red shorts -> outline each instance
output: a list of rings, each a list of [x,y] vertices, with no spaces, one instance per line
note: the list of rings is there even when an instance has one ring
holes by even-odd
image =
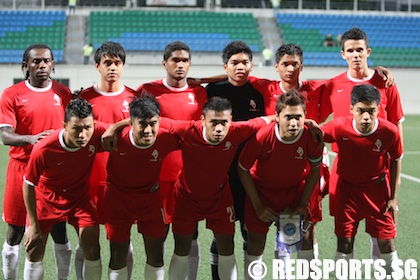
[[[335,198],[341,203],[337,203],[335,218],[335,234],[339,237],[343,237],[350,238],[355,236],[357,231],[358,225],[362,219],[366,219],[366,232],[373,237],[381,239],[393,239],[396,235],[396,226],[390,213],[383,214],[389,196],[388,179],[386,178],[381,182],[379,182],[365,186],[356,185],[339,178],[337,184]]]
[[[233,235],[235,231],[235,216],[232,195],[228,184],[225,184],[223,191],[224,192],[215,199],[203,200],[198,200],[192,199],[181,193],[175,187],[174,202],[175,202],[172,216],[173,232],[178,235],[191,234],[196,230],[197,224],[201,220],[206,219],[206,227],[210,229],[215,233],[220,234]]]
[[[172,222],[172,215],[174,204],[174,187],[175,181],[160,181],[159,184],[162,197],[164,211],[165,215],[165,219],[167,224],[171,224]]]
[[[303,190],[304,184],[303,182],[299,187],[294,187],[278,189],[275,194],[269,198],[260,196],[260,199],[262,203],[273,210],[278,213],[284,212],[285,210],[289,208],[292,210],[296,208],[299,204]],[[251,232],[256,233],[266,234],[269,230],[269,226],[273,223],[266,223],[260,220],[257,215],[248,196],[247,195],[245,203],[245,226],[247,230]],[[312,221],[311,217],[307,217],[308,220]]]
[[[79,201],[70,203],[75,206],[73,206],[67,209],[63,210],[64,208],[58,209],[51,204],[48,199],[43,199],[37,196],[37,204],[36,204],[38,220],[42,231],[44,234],[49,233],[54,225],[59,222],[67,221],[76,228],[81,228],[93,226],[97,225],[97,214],[95,206],[88,195],[81,198]],[[29,226],[29,220],[27,224]]]
[[[11,225],[20,226],[25,226],[26,222],[26,209],[23,198],[22,185],[23,187],[23,176],[24,176],[27,164],[11,158],[9,160],[6,176],[5,190],[4,197],[4,221]]]
[[[131,226],[137,222],[138,232],[146,236],[161,238],[164,238],[166,231],[165,219],[163,211],[162,200],[161,195],[159,190],[145,194],[139,195],[131,195],[126,193],[122,193],[114,189],[117,187],[107,186],[105,194],[105,209],[107,238],[112,242],[124,242],[130,240],[130,236]]]

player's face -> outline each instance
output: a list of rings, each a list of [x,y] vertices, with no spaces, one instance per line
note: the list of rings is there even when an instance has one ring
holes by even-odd
[[[344,47],[341,53],[342,57],[346,60],[348,65],[350,69],[357,70],[363,69],[363,68],[367,67],[367,60],[371,52],[371,49],[367,47],[365,40],[348,40],[344,42]]]
[[[228,133],[230,126],[232,122],[232,113],[228,110],[222,111],[218,111],[210,110],[205,113],[207,114],[201,116],[202,124],[205,129],[205,134],[206,140],[213,144],[218,144],[224,140]]]
[[[371,132],[375,125],[375,121],[379,112],[379,106],[376,102],[368,103],[359,102],[354,105],[350,106],[350,110],[354,117],[356,124],[356,128],[362,133],[367,133]]]
[[[277,116],[276,121],[278,122],[280,137],[284,140],[290,141],[295,139],[303,128],[305,119],[305,113],[302,105],[292,106],[287,105]]]
[[[42,86],[43,82],[48,81],[52,70],[54,67],[54,60],[52,59],[52,55],[49,49],[33,49],[29,51],[28,62],[24,65],[26,69],[29,73],[30,84],[34,86],[38,87]]]
[[[86,147],[92,136],[94,132],[94,120],[92,115],[82,119],[74,116],[66,123],[65,121],[63,124],[65,131],[64,136],[64,140],[66,145],[71,148],[79,148]]]
[[[124,67],[123,61],[118,57],[114,57],[107,55],[103,55],[100,60],[100,64],[95,64],[97,70],[100,72],[101,76],[101,80],[108,82],[118,82],[123,71]]]
[[[243,53],[239,53],[231,56],[228,61],[224,66],[225,72],[227,73],[229,82],[235,86],[242,86],[248,81],[248,77],[253,68],[253,64],[250,59],[248,54]]]
[[[191,65],[190,55],[187,51],[183,50],[177,50],[172,53],[172,55],[166,60],[168,61],[163,60],[162,63],[163,67],[165,68],[167,72],[167,76],[178,81],[186,78],[190,67]]]
[[[279,61],[279,62],[275,64],[275,68],[276,70],[279,74],[281,81],[286,82],[292,84],[292,86],[297,86],[299,82],[299,76],[303,66],[301,62],[301,58],[297,55],[291,55],[285,54]]]
[[[148,146],[154,143],[159,129],[160,122],[160,118],[157,114],[154,117],[146,119],[136,118],[131,122],[131,126],[133,131],[133,138],[135,143],[140,146]]]

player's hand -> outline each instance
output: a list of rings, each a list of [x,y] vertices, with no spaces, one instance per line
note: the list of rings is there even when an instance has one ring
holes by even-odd
[[[278,216],[277,213],[270,208],[263,205],[259,206],[261,207],[257,207],[256,212],[257,215],[260,220],[267,223],[270,222],[276,221]]]
[[[310,119],[306,119],[305,122],[305,123],[308,127],[312,136],[313,141],[318,142],[318,147],[320,150],[323,146],[323,133],[319,126],[315,121]]]
[[[37,143],[41,140],[48,136],[51,132],[53,132],[52,128],[51,130],[46,130],[38,134],[34,135],[31,136],[30,139],[29,143],[33,145]]]
[[[306,217],[308,213],[308,210],[306,206],[299,206],[295,208],[293,212],[290,213],[290,216],[297,215],[304,215],[302,216]]]
[[[31,251],[34,247],[39,246],[44,246],[44,240],[42,232],[38,226],[34,226],[30,225],[26,230],[25,233],[25,237],[24,244],[27,252]]]
[[[391,72],[386,68],[382,66],[378,66],[374,68],[374,69],[383,80],[386,81],[385,86],[386,88],[391,87],[394,83],[395,81],[393,76]]]
[[[102,134],[101,139],[101,143],[104,150],[112,152],[115,151],[117,151],[117,143],[118,141],[117,134],[114,130],[110,129],[108,129]]]
[[[398,202],[396,198],[387,200],[386,207],[383,213],[390,212],[394,220],[395,225],[397,226],[398,220],[398,210],[399,212],[398,206]]]

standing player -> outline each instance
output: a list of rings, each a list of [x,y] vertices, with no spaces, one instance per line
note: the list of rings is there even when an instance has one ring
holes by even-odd
[[[276,99],[291,89],[296,89],[305,98],[306,114],[306,118],[311,119],[319,123],[324,122],[328,115],[321,115],[319,109],[323,85],[324,81],[300,81],[300,74],[303,68],[303,52],[301,48],[294,44],[284,44],[277,49],[275,57],[275,68],[279,75],[280,80],[270,80],[253,77],[249,77],[250,82],[253,86],[264,94],[264,96],[272,96],[271,100],[267,100],[267,109],[270,114],[276,108]],[[323,163],[320,169],[320,180],[316,189],[311,197],[310,202],[311,222],[313,226],[310,226],[305,240],[313,245],[304,247],[297,253],[297,258],[302,259],[310,260],[314,258],[318,258],[318,245],[316,237],[316,223],[322,220],[321,198],[324,196],[328,189],[329,169],[327,150],[324,147],[324,152]],[[290,258],[290,253],[283,251],[276,250],[275,254],[277,258],[286,260]]]
[[[51,71],[54,71],[54,59],[53,54],[49,46],[42,44],[35,44],[28,47],[23,54],[22,70],[25,76],[25,80],[4,90],[1,97],[0,127],[2,140],[5,145],[10,145],[10,158],[6,178],[4,200],[4,219],[8,224],[7,237],[2,249],[3,265],[3,274],[5,279],[17,279],[20,254],[20,244],[25,230],[26,214],[22,191],[22,180],[33,145],[49,135],[53,130],[61,127],[65,107],[71,98],[71,90],[50,78]],[[55,225],[51,232],[54,240],[54,249],[57,267],[57,278],[66,280],[70,274],[71,248],[67,238],[65,222]]]
[[[209,97],[217,96],[228,99],[232,105],[232,117],[233,121],[244,121],[259,116],[265,116],[264,103],[264,97],[248,82],[248,77],[253,68],[253,64],[252,60],[253,56],[251,49],[242,41],[232,41],[224,48],[222,56],[223,63],[223,67],[227,75],[227,79],[216,83],[211,83],[207,85],[206,90]],[[234,200],[235,214],[235,218],[240,221],[242,235],[244,240],[243,247],[243,251],[246,252],[246,232],[244,228],[244,215],[245,191],[238,176],[237,167],[237,162],[239,154],[243,147],[242,143],[229,169],[229,183]],[[218,252],[214,238],[211,247],[211,257],[212,275],[213,279],[219,279],[218,274]]]
[[[100,74],[100,82],[82,91],[79,95],[89,102],[94,109],[94,119],[106,123],[115,123],[129,117],[129,105],[136,95],[135,91],[121,83],[120,78],[124,68],[126,56],[126,52],[120,44],[113,42],[104,42],[96,51],[94,55],[95,67]],[[106,166],[109,154],[107,153],[96,154],[91,176],[92,198],[98,210],[98,222],[103,225],[105,221],[104,214],[104,194],[106,183]],[[83,255],[79,245],[76,251],[75,266],[78,279],[83,279],[81,278],[83,263]],[[130,279],[133,266],[133,256],[132,247],[131,245],[127,257],[128,279]]]
[[[205,219],[208,228],[212,230],[215,235],[219,262],[218,273],[221,279],[237,279],[237,273],[233,239],[235,227],[235,217],[232,194],[229,187],[228,170],[240,144],[246,140],[261,127],[265,125],[268,120],[263,118],[258,118],[243,122],[232,122],[232,108],[230,102],[226,99],[218,97],[211,97],[204,106],[201,121],[181,122],[171,122],[170,128],[181,138],[181,145],[183,164],[181,171],[175,184],[175,199],[172,220],[175,243],[175,248],[169,269],[170,279],[180,279],[184,280],[187,275],[188,259],[194,232],[199,221]]]
[[[369,84],[362,84],[354,87],[351,93],[351,112],[352,116],[336,118],[322,127],[325,134],[325,142],[334,142],[338,145],[337,182],[334,198],[340,202],[336,204],[335,221],[335,232],[338,241],[337,250],[335,258],[348,260],[352,258],[353,252],[354,238],[360,221],[366,218],[366,232],[377,239],[380,254],[379,258],[385,260],[387,276],[392,274],[391,262],[398,258],[394,240],[396,233],[395,215],[398,210],[397,199],[397,191],[400,183],[401,159],[403,154],[401,138],[397,126],[389,121],[378,117],[380,113],[381,95],[377,88]]]
[[[45,245],[48,235],[54,223],[66,221],[73,225],[78,232],[85,258],[84,279],[101,279],[102,265],[101,267],[99,240],[99,228],[97,222],[96,208],[91,201],[89,178],[95,155],[100,148],[100,135],[106,130],[105,125],[99,123],[95,124],[93,119],[92,108],[88,102],[79,98],[71,100],[65,111],[63,129],[52,132],[50,136],[36,145],[32,151],[24,177],[23,190],[23,196],[28,215],[28,226],[25,236],[25,244],[27,255],[25,264],[24,275],[25,280],[43,279],[44,274],[43,267],[43,259],[45,251]]]
[[[307,211],[309,204],[309,200],[319,179],[320,167],[322,159],[322,147],[318,147],[318,143],[314,142],[308,128],[304,126],[306,108],[304,99],[296,89],[291,89],[279,97],[276,107],[276,123],[260,129],[255,136],[248,141],[240,156],[238,164],[238,171],[247,195],[245,207],[245,225],[248,231],[248,247],[245,259],[245,279],[251,279],[246,270],[252,261],[261,261],[265,246],[267,233],[272,222],[278,221],[278,215],[286,210],[294,214],[304,215],[308,221],[311,221],[310,211]],[[303,239],[302,250],[312,250],[312,238],[306,233]]]
[[[379,91],[381,95],[379,117],[386,119],[397,126],[402,139],[402,124],[404,117],[399,92],[396,84],[387,87],[385,81],[373,70],[368,67],[368,58],[372,50],[369,45],[369,41],[366,33],[358,28],[352,28],[344,33],[341,40],[341,54],[348,64],[348,71],[345,72],[328,81],[322,95],[321,115],[325,115],[333,113],[334,118],[341,117],[349,115],[350,97],[351,91],[355,85],[364,84],[370,84],[375,86]],[[335,215],[334,207],[338,204],[335,195],[335,188],[337,179],[337,175],[336,171],[337,167],[338,157],[336,157],[333,164],[330,183],[330,214]],[[372,258],[375,259],[379,257],[379,252],[376,239],[371,239],[372,251]],[[332,150],[337,153],[337,146],[333,143]]]
[[[182,42],[176,41],[167,45],[164,50],[162,64],[166,72],[166,78],[141,85],[137,90],[138,93],[146,92],[151,94],[156,97],[161,107],[161,116],[171,118],[177,120],[199,120],[202,110],[204,104],[207,99],[207,94],[203,87],[195,85],[188,85],[187,80],[187,76],[191,63],[191,55],[190,48]],[[173,206],[173,190],[176,179],[182,165],[181,151],[174,151],[163,160],[162,170],[159,182],[162,194],[166,220],[169,232],[169,225],[172,221],[171,213]],[[196,233],[192,242],[192,247],[189,258],[189,268],[188,279],[196,279],[199,265],[199,246]]]
[[[179,138],[165,129],[159,128],[160,122],[160,108],[156,100],[149,95],[130,102],[130,126],[125,128],[119,136],[117,147],[119,151],[111,152],[107,167],[108,175],[107,179],[108,183],[105,196],[105,205],[107,237],[110,241],[111,254],[109,280],[122,279],[127,279],[126,258],[130,242],[130,230],[133,223],[137,223],[139,232],[143,234],[144,243],[147,259],[144,274],[144,279],[164,279],[163,254],[163,245],[166,229],[162,200],[159,183],[159,175],[164,157],[170,152],[179,148]]]

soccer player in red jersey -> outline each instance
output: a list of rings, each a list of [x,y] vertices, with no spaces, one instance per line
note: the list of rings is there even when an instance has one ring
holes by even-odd
[[[120,44],[113,42],[105,42],[96,50],[94,55],[95,67],[100,74],[100,82],[82,91],[79,95],[86,100],[92,105],[94,114],[94,119],[106,123],[115,123],[129,117],[129,104],[136,96],[136,91],[122,84],[120,78],[124,68],[126,57],[126,53],[124,49]],[[108,159],[109,153],[99,153],[96,154],[91,176],[92,197],[98,211],[98,222],[103,225],[105,220],[104,213],[104,195],[106,184],[106,166]],[[75,264],[76,272],[78,279],[83,279],[81,278],[83,263],[83,255],[80,246],[77,246],[76,251]],[[127,258],[127,267],[130,280],[133,266],[133,257],[132,246],[130,246]]]
[[[204,104],[207,99],[207,94],[204,88],[198,85],[189,85],[187,82],[187,76],[191,63],[191,52],[189,47],[182,42],[176,41],[167,45],[164,50],[162,64],[166,72],[166,78],[141,85],[137,90],[138,93],[146,92],[156,97],[160,105],[161,111],[161,116],[171,118],[177,120],[199,120],[201,115]],[[181,151],[174,151],[164,159],[161,173],[159,183],[162,194],[167,226],[169,232],[169,226],[172,222],[171,212],[173,207],[173,190],[176,179],[182,165]],[[196,279],[199,263],[199,246],[196,232],[193,240],[189,258],[189,266],[188,279]]]
[[[153,96],[145,96],[130,102],[130,126],[124,128],[118,138],[117,151],[110,153],[107,169],[108,173],[107,179],[108,183],[105,195],[105,212],[107,236],[110,241],[111,253],[109,279],[127,279],[126,257],[130,242],[130,228],[135,221],[138,227],[138,232],[143,234],[147,261],[144,272],[144,279],[164,279],[163,254],[163,244],[166,233],[166,227],[159,181],[159,176],[163,159],[167,154],[179,148],[179,138],[174,134],[160,127],[160,108]],[[135,174],[135,176],[127,176],[127,174]]]
[[[377,88],[369,84],[355,85],[351,93],[351,116],[335,118],[322,127],[325,142],[336,143],[338,147],[337,182],[335,197],[337,201],[335,216],[335,231],[338,241],[337,251],[335,258],[348,260],[352,258],[354,241],[358,225],[362,219],[366,219],[366,232],[377,239],[380,252],[380,258],[386,261],[387,276],[392,274],[391,261],[398,259],[394,240],[396,236],[396,225],[394,219],[398,211],[397,198],[397,191],[400,183],[401,159],[403,155],[402,142],[397,125],[379,117],[380,112],[381,94]]]
[[[43,258],[48,234],[55,223],[67,220],[78,232],[85,258],[84,279],[101,279],[102,264],[100,259],[99,234],[96,209],[91,200],[89,179],[95,155],[101,149],[100,137],[107,127],[101,123],[95,123],[92,112],[92,108],[88,102],[80,98],[72,99],[66,108],[63,129],[52,132],[47,138],[35,145],[30,156],[27,169],[25,173],[23,187],[23,195],[28,217],[28,225],[25,235],[25,245],[27,253],[24,272],[24,280],[43,279]]]
[[[278,215],[285,211],[289,211],[293,214],[305,215],[307,220],[311,221],[310,211],[307,211],[309,200],[319,179],[322,156],[322,148],[313,140],[308,127],[304,126],[306,106],[304,97],[294,88],[279,96],[276,107],[276,122],[261,129],[247,142],[239,158],[238,165],[238,171],[247,195],[245,207],[245,226],[248,231],[248,246],[245,261],[246,270],[252,261],[261,261],[266,241],[266,235],[272,222],[278,221]],[[302,250],[312,250],[312,237],[309,233],[304,236]],[[245,272],[245,279],[250,279],[250,275]]]
[[[168,127],[169,131],[174,131],[181,139],[181,145],[183,164],[181,171],[175,184],[175,199],[172,220],[175,243],[175,248],[169,269],[169,279],[185,279],[188,267],[187,260],[194,232],[199,221],[205,219],[208,228],[213,230],[219,255],[219,266],[218,271],[221,279],[236,279],[237,275],[236,264],[233,248],[233,238],[235,227],[235,217],[232,194],[229,187],[228,174],[229,167],[240,144],[268,122],[268,118],[259,117],[245,122],[232,122],[232,108],[230,102],[226,99],[218,97],[212,97],[205,104],[200,121],[172,121]]]
[[[2,249],[3,265],[3,274],[5,279],[18,279],[18,267],[20,255],[20,244],[25,230],[26,214],[22,191],[23,176],[25,172],[28,160],[34,144],[41,141],[54,130],[61,127],[65,107],[71,99],[71,92],[69,88],[51,79],[50,75],[54,68],[54,57],[50,47],[44,44],[35,44],[28,47],[23,54],[22,70],[25,75],[25,80],[5,89],[1,96],[0,106],[1,110],[0,119],[0,130],[3,143],[11,146],[9,152],[10,158],[6,178],[4,200],[4,219],[8,224],[7,237]],[[65,221],[54,226],[51,233],[54,240],[54,250],[57,267],[57,276],[61,279],[67,279],[70,271],[71,247],[67,238]]]
[[[283,44],[276,50],[275,68],[279,75],[280,80],[271,80],[253,77],[249,77],[252,86],[261,91],[264,96],[273,96],[267,100],[268,104],[266,107],[269,114],[275,109],[277,100],[279,96],[292,89],[296,89],[305,98],[306,113],[305,118],[314,120],[318,123],[324,122],[328,115],[320,115],[320,106],[321,95],[325,81],[300,81],[300,74],[303,69],[303,51],[299,46],[292,44]],[[310,204],[311,220],[312,224],[309,228],[309,234],[312,238],[311,246],[305,246],[297,253],[297,258],[311,260],[309,259],[318,258],[318,245],[316,237],[316,223],[322,220],[321,199],[328,190],[329,170],[329,162],[326,148],[324,148],[324,153],[323,162],[320,169],[320,180],[310,200]],[[284,251],[280,251],[276,248],[275,254],[277,258],[284,259],[290,259],[290,254]]]
[[[381,99],[379,109],[379,117],[386,119],[397,126],[401,136],[403,135],[402,124],[404,118],[399,91],[395,83],[391,86],[387,86],[385,81],[372,69],[368,68],[368,58],[372,52],[366,33],[358,28],[352,28],[344,33],[341,40],[341,54],[348,64],[348,71],[345,72],[328,81],[322,93],[320,111],[322,115],[333,113],[334,118],[349,116],[350,96],[351,91],[355,85],[364,84],[370,84],[375,86],[379,91],[381,95]],[[339,158],[335,158],[331,174],[329,191],[330,203],[330,211],[331,215],[335,215],[335,207],[337,203],[337,199],[335,199],[335,188],[337,180],[336,165]],[[379,257],[379,252],[376,239],[371,239],[372,251],[372,258],[375,259]],[[337,153],[337,146],[333,143],[332,150]]]

